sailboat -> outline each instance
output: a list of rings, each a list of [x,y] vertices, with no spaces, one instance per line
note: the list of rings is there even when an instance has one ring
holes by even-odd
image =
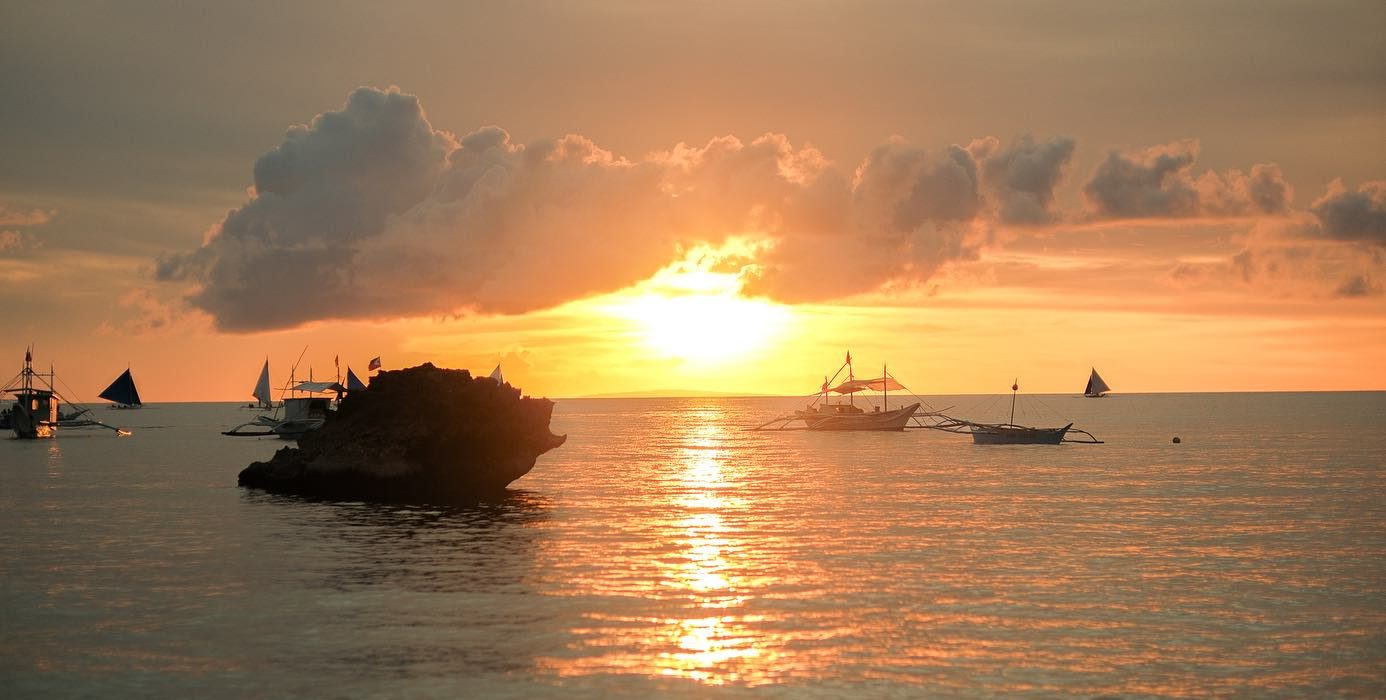
[[[888,408],[889,391],[905,391],[905,387],[889,375],[884,364],[881,377],[869,379],[855,379],[853,372],[851,355],[848,351],[845,362],[831,379],[826,378],[814,399],[807,407],[758,426],[756,430],[805,429],[815,431],[903,431],[920,408],[921,403],[915,402],[893,410]],[[882,395],[882,406],[875,406],[865,401],[861,406],[856,402],[856,394],[863,391],[879,391]],[[847,380],[835,386],[831,385],[846,369],[848,375]],[[834,403],[829,396],[834,393],[848,398]],[[798,422],[802,422],[803,428],[788,428]]]
[[[3,419],[18,439],[55,438],[60,427],[100,427],[109,429],[123,436],[128,436],[131,432],[93,420],[79,417],[88,411],[82,409],[71,414],[61,414],[60,404],[67,403],[54,387],[55,373],[51,370],[46,374],[34,371],[32,367],[32,350],[27,348],[22,372],[0,391],[14,394],[15,403],[4,411]]]
[[[1094,368],[1093,368],[1084,391],[1084,396],[1090,398],[1099,398],[1104,397],[1107,392],[1111,391],[1110,387],[1104,381]]]
[[[143,405],[129,368],[123,372],[104,390],[98,396],[103,399],[113,402],[109,407],[115,409],[138,409]]]
[[[259,410],[272,410],[275,406],[272,396],[268,358],[263,365],[251,394],[257,400],[242,407],[244,408]]]
[[[352,392],[363,391],[367,389],[366,383],[362,382],[349,366],[346,380],[345,389],[348,393]]]

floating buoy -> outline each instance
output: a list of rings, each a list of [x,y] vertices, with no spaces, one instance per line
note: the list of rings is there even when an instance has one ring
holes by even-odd
[[[1172,442],[1174,444],[1179,444],[1181,443],[1181,439],[1177,436],[1173,437]]]

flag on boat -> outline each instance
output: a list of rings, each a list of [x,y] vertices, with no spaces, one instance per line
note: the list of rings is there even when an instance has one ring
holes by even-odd
[[[338,373],[340,373],[340,370],[339,355],[334,355],[334,365],[337,369]]]
[[[498,363],[492,373],[490,373],[489,378],[496,381],[498,383],[505,383],[501,372],[501,368]]]
[[[379,369],[381,366],[381,358],[378,356],[369,361],[368,367],[368,371],[373,370]]]
[[[26,349],[25,362],[29,364],[32,360],[31,351],[28,349]]]
[[[850,351],[846,351],[846,363],[849,364],[852,362]]]

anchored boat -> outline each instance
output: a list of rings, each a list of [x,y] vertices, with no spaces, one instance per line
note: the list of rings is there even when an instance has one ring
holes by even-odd
[[[894,409],[888,409],[889,391],[904,391],[905,387],[889,375],[884,364],[880,378],[856,379],[853,372],[851,355],[848,351],[844,363],[830,379],[826,377],[814,400],[805,408],[756,426],[755,430],[874,431],[904,431],[921,407],[921,403],[916,402]],[[867,401],[857,403],[856,394],[866,391],[881,392],[881,406],[876,406]],[[847,374],[847,381],[832,385],[845,370]],[[832,393],[847,399],[834,402],[831,398]]]
[[[975,445],[1008,445],[1031,444],[1057,445],[1066,442],[1074,442],[1092,444],[1103,444],[1090,433],[1084,430],[1073,428],[1072,422],[1060,427],[1033,427],[1014,424],[1016,402],[1018,394],[1018,378],[1012,385],[1012,397],[1009,420],[1004,423],[984,423],[949,417],[930,428],[949,432],[971,434]],[[1086,440],[1070,438],[1070,434],[1086,436]]]
[[[2,391],[14,395],[15,403],[4,411],[3,419],[16,438],[23,439],[51,438],[56,436],[59,428],[102,427],[113,431],[119,435],[130,435],[129,431],[108,425],[95,420],[80,418],[88,410],[84,408],[65,415],[59,407],[67,401],[53,388],[56,376],[52,369],[48,374],[35,372],[32,367],[32,349],[26,349],[24,365],[20,374],[10,381]]]

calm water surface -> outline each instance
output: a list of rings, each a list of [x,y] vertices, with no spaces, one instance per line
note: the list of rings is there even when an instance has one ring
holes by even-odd
[[[755,433],[743,430],[799,403],[788,399],[577,400],[559,401],[553,428],[570,436],[499,502],[449,509],[303,501],[238,489],[234,477],[250,460],[266,458],[283,443],[218,436],[250,413],[226,404],[159,405],[139,412],[101,411],[102,416],[136,429],[131,438],[72,431],[53,441],[0,441],[0,691],[5,697],[677,697],[743,695],[775,697],[1064,696],[1383,696],[1386,687],[1386,393],[1042,397],[1030,421],[1057,412],[1109,441],[1104,445],[977,447],[964,436],[925,432],[898,434]],[[966,413],[988,408],[982,399],[950,397],[930,401]]]

